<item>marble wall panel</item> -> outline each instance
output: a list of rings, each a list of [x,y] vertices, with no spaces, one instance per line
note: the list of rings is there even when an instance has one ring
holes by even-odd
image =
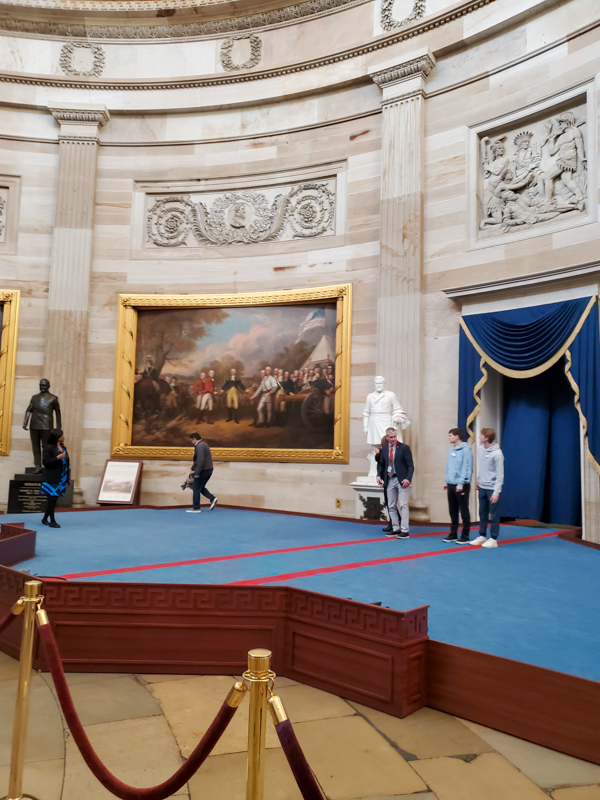
[[[198,144],[191,153],[188,148],[156,148],[140,154],[129,149],[101,148],[98,175],[98,203],[95,228],[95,249],[88,343],[89,368],[85,400],[85,440],[93,444],[93,452],[86,453],[85,476],[81,482],[90,499],[94,498],[104,461],[109,456],[109,437],[99,437],[112,413],[111,379],[115,340],[105,332],[116,330],[116,296],[120,291],[187,292],[245,291],[338,283],[351,278],[358,292],[354,310],[368,319],[376,306],[378,258],[378,230],[375,224],[378,180],[375,176],[380,144],[377,135],[380,117],[374,116],[369,137],[360,134],[366,129],[363,120],[288,134],[283,142],[265,137],[262,148],[252,148],[252,142]],[[295,167],[301,152],[305,168],[319,162],[312,157],[315,148],[327,156],[320,161],[334,161],[343,141],[345,155],[356,169],[347,178],[348,217],[359,227],[362,215],[368,219],[369,239],[356,245],[340,242],[334,247],[321,247],[315,240],[308,251],[271,254],[269,245],[258,245],[262,251],[256,256],[251,246],[241,246],[235,255],[198,260],[173,259],[152,261],[122,257],[110,251],[112,236],[124,237],[136,179],[175,179],[185,172],[185,177],[211,159],[221,163],[212,175],[261,174],[265,160],[281,171]],[[224,502],[239,504],[244,496],[252,506],[304,510],[308,496],[317,513],[335,513],[335,496],[343,500],[342,512],[353,515],[354,499],[350,483],[356,474],[346,467],[326,467],[319,465],[259,465],[221,464],[217,469],[211,485]],[[185,502],[179,487],[187,464],[149,461],[145,464],[143,502],[172,503]],[[358,370],[364,362],[368,376],[372,371],[375,338],[372,322],[368,331],[359,329],[357,345],[351,356]],[[353,405],[352,437],[358,449],[356,469],[362,469],[362,393],[370,390],[370,377],[365,375]],[[150,159],[148,153],[160,157],[160,163]],[[376,189],[369,189],[369,173]],[[276,474],[280,487],[273,488]],[[333,141],[333,148],[327,149],[327,141]]]

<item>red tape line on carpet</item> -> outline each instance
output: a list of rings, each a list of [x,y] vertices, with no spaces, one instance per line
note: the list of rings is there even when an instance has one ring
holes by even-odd
[[[474,552],[482,548],[466,545],[464,546],[456,546],[446,549],[386,558],[313,569],[302,571],[233,582],[225,585],[249,586],[290,580],[300,578],[332,573],[340,571],[351,570],[367,567],[407,561],[459,552],[469,551]],[[499,545],[517,543],[557,536],[558,530],[553,532],[506,540],[499,542]]]
[[[77,573],[65,574],[59,577],[67,579],[73,579],[121,574],[159,569],[220,562],[233,560],[313,550],[372,543],[393,540],[394,537],[377,537],[368,539],[312,545],[253,552],[210,557],[205,558],[155,564]],[[445,535],[450,532],[441,530],[430,533],[411,535],[411,538]]]

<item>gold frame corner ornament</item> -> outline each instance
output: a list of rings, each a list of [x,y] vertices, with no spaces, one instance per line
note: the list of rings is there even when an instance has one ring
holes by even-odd
[[[134,403],[135,362],[137,334],[137,316],[139,311],[151,309],[177,309],[271,305],[299,305],[312,303],[316,301],[336,303],[336,383],[334,417],[334,436],[333,449],[225,448],[212,447],[212,456],[215,461],[282,462],[332,464],[347,464],[349,459],[350,369],[352,283],[306,289],[230,294],[182,295],[118,295],[118,325],[115,361],[115,379],[111,450],[111,457],[174,460],[192,460],[192,447],[165,447],[135,446],[131,444]]]
[[[16,362],[18,324],[20,303],[20,290],[0,290],[0,303],[2,307],[2,325],[0,335],[0,456],[6,456],[10,455],[12,414],[14,395],[15,368]]]

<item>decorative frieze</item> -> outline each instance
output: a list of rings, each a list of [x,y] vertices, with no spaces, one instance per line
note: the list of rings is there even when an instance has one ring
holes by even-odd
[[[521,233],[536,232],[561,224],[578,223],[591,217],[588,202],[590,191],[588,184],[593,171],[588,168],[588,158],[593,158],[590,150],[587,96],[582,94],[565,102],[557,103],[538,112],[510,119],[506,124],[495,124],[492,130],[478,130],[473,155],[477,161],[474,171],[477,175],[476,202],[477,206],[473,221],[477,229],[474,236],[476,241],[516,236]]]
[[[10,17],[0,18],[0,30],[31,36],[65,37],[71,39],[88,39],[122,41],[165,40],[183,40],[209,38],[220,35],[245,31],[263,30],[321,17],[331,12],[363,4],[369,0],[306,0],[297,4],[243,16],[226,16],[218,19],[179,23],[175,19],[171,25],[151,24],[137,24],[130,18],[123,25],[109,25],[98,23],[91,17],[83,23],[33,19],[17,19],[12,13]]]
[[[335,234],[335,178],[322,181],[235,191],[153,196],[146,196],[146,247],[221,246],[315,238]]]
[[[101,77],[105,64],[105,52],[101,46],[85,42],[70,42],[62,46],[60,57],[60,66],[63,72],[68,75],[84,77]]]
[[[260,63],[262,50],[262,43],[259,36],[253,34],[249,36],[225,39],[221,47],[220,56],[221,64],[224,70],[228,71],[232,71],[244,69],[250,69],[256,66]],[[236,63],[233,59],[233,54],[234,48],[241,49],[247,44],[248,51],[248,57],[243,63]]]
[[[426,7],[426,0],[381,0],[380,15],[381,28],[385,31],[390,31],[409,24],[421,18],[425,15]]]

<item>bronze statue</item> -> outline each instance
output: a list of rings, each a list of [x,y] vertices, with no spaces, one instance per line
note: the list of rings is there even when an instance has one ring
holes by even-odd
[[[47,379],[41,379],[39,386],[40,392],[32,397],[25,413],[23,427],[26,431],[30,420],[30,435],[36,471],[41,473],[42,467],[42,461],[41,454],[43,447],[47,442],[51,431],[56,428],[61,428],[61,413],[58,398],[49,392],[50,384]],[[53,424],[53,415],[56,419]]]

